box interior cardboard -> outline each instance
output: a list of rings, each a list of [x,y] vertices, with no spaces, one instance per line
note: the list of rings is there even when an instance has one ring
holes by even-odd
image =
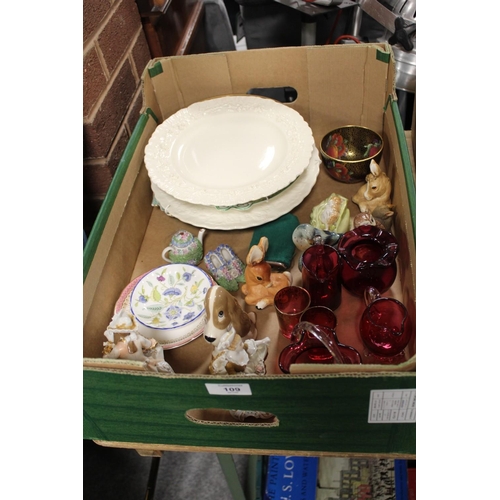
[[[414,319],[415,288],[414,277],[414,240],[403,168],[398,163],[399,144],[395,143],[393,125],[380,111],[386,107],[391,88],[392,67],[378,57],[367,57],[367,50],[339,51],[340,56],[334,65],[324,65],[325,51],[321,47],[308,50],[269,50],[264,60],[256,51],[247,51],[242,58],[229,54],[213,54],[203,57],[181,57],[152,61],[144,81],[144,111],[150,108],[160,123],[175,111],[197,101],[223,95],[242,94],[253,88],[288,86],[298,89],[298,98],[290,106],[299,112],[311,125],[317,146],[325,132],[343,124],[358,124],[372,128],[383,135],[385,145],[382,166],[393,182],[393,202],[396,206],[395,229],[401,248],[398,259],[398,278],[387,295],[400,299],[409,308]],[[114,223],[118,227],[114,235],[104,233],[99,246],[102,254],[109,250],[107,261],[101,272],[89,274],[84,287],[94,289],[93,303],[99,304],[99,314],[89,314],[90,300],[85,301],[84,357],[101,358],[102,334],[112,317],[114,304],[123,289],[133,278],[164,264],[161,254],[175,231],[184,228],[196,234],[199,229],[176,219],[166,216],[159,208],[150,206],[152,198],[147,171],[143,166],[142,152],[156,124],[148,115],[146,129],[135,146],[128,170],[108,223],[110,230]],[[212,347],[200,337],[182,348],[165,351],[165,357],[177,373],[206,373]],[[349,199],[359,188],[359,184],[344,184],[331,179],[322,166],[315,187],[302,203],[292,210],[301,223],[309,223],[312,207],[336,191]],[[340,341],[362,351],[363,347],[356,326],[365,303],[344,290],[340,308],[336,312],[339,322],[337,333]],[[259,338],[269,336],[272,340],[267,363],[268,373],[281,373],[277,364],[278,355],[289,341],[278,334],[274,308],[257,311]],[[233,231],[209,230],[204,239],[204,252],[213,249],[220,243],[228,243],[244,261],[254,228]],[[294,372],[336,371],[339,367],[321,366],[294,366]],[[301,276],[297,266],[298,250],[292,268],[294,283],[301,284]],[[241,290],[235,294],[246,311],[251,310],[244,302]],[[408,347],[408,359],[415,355],[415,342]],[[358,207],[349,201],[351,215],[359,212]],[[93,263],[104,262],[97,254]],[[353,71],[339,71],[339,68],[353,68]],[[201,74],[205,85],[198,85]],[[199,266],[207,270],[204,261]]]
[[[405,304],[415,325],[415,304],[416,300],[415,269],[414,186],[406,163],[408,154],[396,108],[391,101],[394,96],[394,68],[390,47],[381,43],[348,47],[335,46],[270,49],[166,58],[151,61],[143,75],[143,114],[126,151],[114,186],[110,190],[98,227],[103,230],[89,236],[84,286],[84,328],[83,345],[84,365],[87,370],[108,370],[117,374],[140,373],[141,367],[138,363],[102,359],[103,334],[112,317],[115,303],[128,283],[141,274],[165,264],[160,254],[178,229],[187,229],[195,235],[199,229],[167,215],[159,207],[153,207],[149,178],[143,160],[144,148],[157,125],[179,109],[201,100],[227,95],[244,94],[254,88],[294,87],[298,94],[297,100],[287,105],[299,112],[311,127],[317,147],[324,134],[336,127],[348,124],[362,125],[377,131],[385,139],[381,165],[393,183],[393,202],[396,206],[394,232],[400,244],[398,259],[398,278],[386,296],[394,296]],[[406,350],[407,361],[399,365],[294,365],[292,372],[306,379],[320,373],[343,377],[342,371],[357,377],[364,376],[394,377],[397,388],[400,372],[414,371],[416,364],[416,343],[415,335]],[[178,375],[140,374],[147,377],[173,379],[181,375],[183,380],[202,375],[204,380],[209,378],[208,369],[212,348],[201,336],[182,347],[165,351],[165,358]],[[262,379],[284,379],[295,376],[282,374],[277,363],[279,353],[289,342],[279,334],[274,308],[270,306],[257,313],[258,338],[271,337],[271,342],[266,362],[267,374]],[[322,165],[312,192],[292,211],[302,223],[309,223],[311,209],[334,191],[350,199],[361,185],[340,183],[330,178]],[[341,307],[335,311],[338,319],[337,335],[340,341],[362,351],[363,347],[357,331],[359,318],[364,305],[362,301],[343,290]],[[228,243],[244,262],[254,228],[233,231],[207,230],[204,240],[204,252],[213,249],[220,243]],[[301,283],[296,252],[291,271],[296,285]],[[245,310],[256,310],[246,305],[240,289],[235,295]],[[351,215],[359,212],[358,207],[349,201]],[[414,378],[410,377],[404,383],[414,387]],[[224,412],[219,420],[229,420]],[[93,437],[106,437],[97,431]],[[203,261],[199,267],[207,270]],[[148,442],[157,442],[151,436]]]

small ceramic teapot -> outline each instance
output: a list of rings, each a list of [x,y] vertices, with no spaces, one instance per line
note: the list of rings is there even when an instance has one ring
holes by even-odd
[[[203,239],[206,229],[200,229],[196,238],[188,230],[180,230],[173,235],[171,239],[170,245],[165,248],[162,253],[162,258],[169,263],[178,263],[194,265],[198,265],[203,260]]]

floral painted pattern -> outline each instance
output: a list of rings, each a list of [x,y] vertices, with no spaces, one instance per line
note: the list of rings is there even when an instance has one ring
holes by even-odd
[[[194,266],[182,264],[170,264],[159,268],[149,273],[140,280],[132,293],[131,300],[132,313],[141,322],[147,326],[154,328],[175,328],[189,323],[204,313],[204,299],[209,287],[212,286],[212,282],[206,273]]]
[[[331,163],[333,164],[332,168],[334,172],[334,176],[340,180],[347,182],[350,182],[352,172],[350,172],[344,163],[334,162]]]
[[[365,152],[363,156],[365,158],[370,158],[374,156],[380,151],[382,145],[380,140],[375,140],[374,142],[364,146],[365,150]]]
[[[343,157],[347,150],[345,143],[344,145],[344,140],[341,134],[335,132],[329,139],[325,149],[326,154],[332,158],[339,159]]]

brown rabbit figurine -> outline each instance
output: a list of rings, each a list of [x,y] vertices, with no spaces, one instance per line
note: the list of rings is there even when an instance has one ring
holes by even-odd
[[[292,284],[292,277],[290,272],[277,273],[271,272],[271,265],[265,261],[265,255],[268,248],[268,237],[262,236],[257,245],[253,245],[250,249],[246,259],[245,279],[246,283],[241,287],[242,292],[245,296],[245,302],[249,305],[255,305],[257,309],[263,309],[269,305],[274,303],[274,295],[281,289]]]
[[[391,207],[391,203],[390,199],[392,188],[390,179],[381,169],[379,166],[373,159],[370,164],[370,169],[371,173],[366,176],[366,184],[360,187],[357,193],[353,196],[352,201],[359,206],[360,212],[369,212],[373,214],[374,210],[378,207],[386,206]]]

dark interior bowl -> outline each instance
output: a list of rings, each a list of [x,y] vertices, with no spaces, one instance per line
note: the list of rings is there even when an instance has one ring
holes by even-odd
[[[370,164],[372,159],[379,163],[382,154],[383,146],[383,139],[379,134],[369,128],[353,125],[348,125],[333,130],[327,133],[323,138],[320,145],[320,153],[325,167],[329,175],[336,180],[347,183],[354,183],[364,181],[366,176],[370,173]]]

